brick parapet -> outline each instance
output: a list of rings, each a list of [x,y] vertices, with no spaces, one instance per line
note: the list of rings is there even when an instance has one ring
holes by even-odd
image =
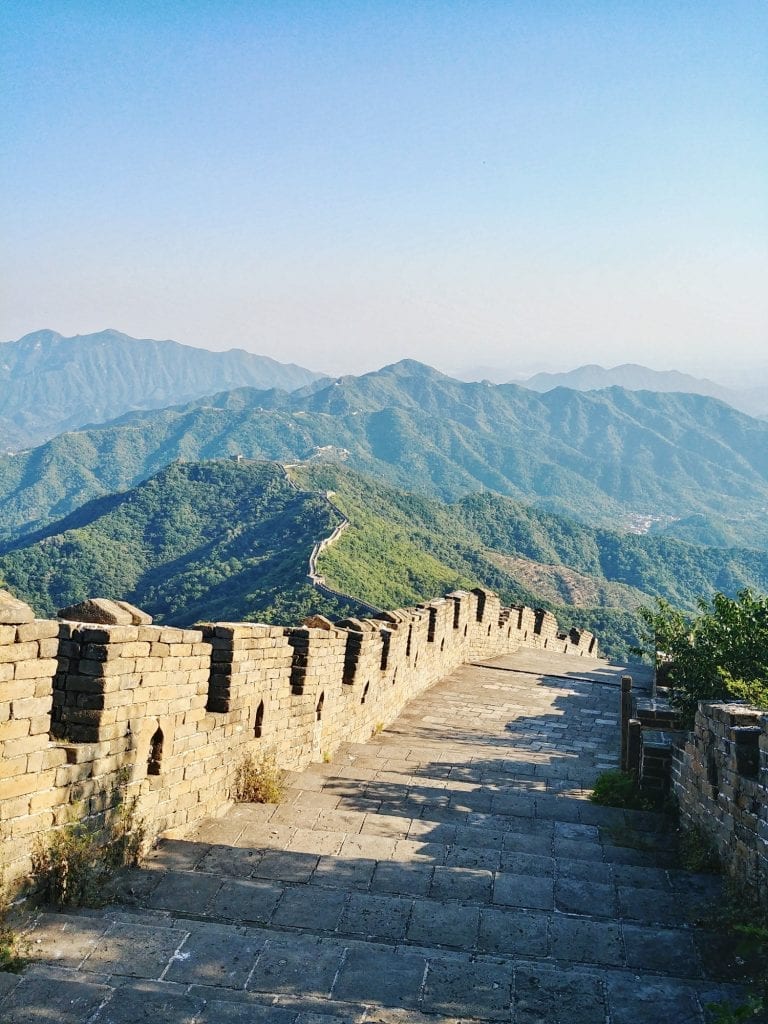
[[[213,623],[191,630],[149,625],[101,625],[43,620],[0,627],[0,834],[6,878],[20,878],[30,870],[33,846],[67,823],[102,820],[119,793],[135,799],[150,838],[162,833],[181,834],[202,818],[222,812],[232,799],[237,765],[244,754],[267,755],[285,769],[298,769],[332,754],[345,741],[366,741],[373,731],[391,722],[409,700],[465,662],[487,659],[542,642],[535,630],[536,614],[528,608],[502,609],[497,595],[481,590],[454,593],[420,607],[380,613],[381,617],[319,626],[287,627],[246,623]],[[594,655],[590,633],[558,638],[554,618],[544,638],[576,655]]]
[[[679,802],[682,824],[696,827],[711,839],[725,867],[738,883],[764,904],[768,904],[768,716],[765,712],[737,702],[702,702],[697,711],[693,730],[674,752],[672,767],[672,789]]]

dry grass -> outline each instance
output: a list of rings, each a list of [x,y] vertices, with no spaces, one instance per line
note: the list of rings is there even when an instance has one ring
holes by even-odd
[[[262,803],[279,803],[285,791],[285,773],[277,767],[274,757],[266,754],[258,758],[246,753],[237,766],[235,778],[235,796],[239,802]]]

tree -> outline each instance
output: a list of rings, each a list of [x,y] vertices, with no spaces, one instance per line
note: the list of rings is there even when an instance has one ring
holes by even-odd
[[[699,614],[688,618],[663,600],[657,600],[656,609],[642,608],[639,613],[645,626],[644,641],[655,651],[659,681],[671,686],[674,700],[692,720],[699,700],[740,699],[759,707],[768,708],[768,595],[757,595],[745,588],[734,600],[718,593],[708,602],[702,599],[698,601]]]

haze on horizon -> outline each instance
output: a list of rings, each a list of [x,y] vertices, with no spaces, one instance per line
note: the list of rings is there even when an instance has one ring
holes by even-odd
[[[47,326],[69,336],[105,329],[220,349],[238,347],[332,373],[366,371],[408,356],[454,373],[476,368],[499,369],[501,379],[590,363],[636,363],[732,380],[746,372],[768,375],[768,61],[768,7],[761,2],[545,2],[283,2],[169,3],[6,0],[0,8],[3,257],[0,266],[0,340]]]

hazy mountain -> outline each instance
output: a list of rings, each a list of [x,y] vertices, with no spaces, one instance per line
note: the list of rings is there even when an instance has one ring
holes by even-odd
[[[18,340],[0,344],[0,449],[8,451],[35,445],[63,431],[109,420],[130,410],[159,408],[188,401],[220,389],[245,385],[293,390],[322,377],[315,372],[236,349],[225,352],[213,352],[168,341],[136,339],[112,330],[68,338],[47,329],[27,335]]]
[[[0,541],[43,526],[96,496],[133,486],[175,459],[199,460],[240,452],[247,457],[283,461],[321,457],[344,458],[350,466],[400,486],[451,499],[482,489],[493,490],[595,523],[620,525],[630,511],[679,517],[703,512],[745,520],[763,516],[768,502],[768,425],[704,396],[627,391],[617,388],[584,393],[560,388],[542,395],[519,386],[460,383],[416,362],[405,361],[376,372],[286,393],[241,388],[171,409],[129,414],[108,425],[61,435],[30,452],[0,458]]]
[[[547,392],[559,387],[563,387],[581,391],[591,391],[615,386],[634,391],[646,390],[664,393],[676,392],[701,395],[716,398],[747,414],[760,417],[768,415],[768,387],[737,389],[724,386],[705,378],[699,378],[676,371],[658,371],[636,364],[625,364],[611,368],[592,364],[579,367],[573,370],[559,373],[542,372],[520,382],[523,386],[538,392]]]

